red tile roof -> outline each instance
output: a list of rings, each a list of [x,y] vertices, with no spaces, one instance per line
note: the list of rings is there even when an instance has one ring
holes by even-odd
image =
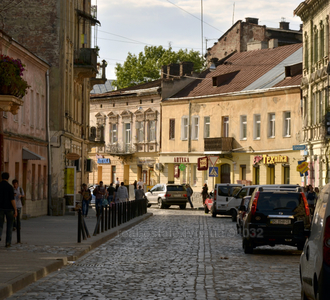
[[[241,91],[271,70],[281,62],[302,47],[302,43],[299,44],[296,44],[269,49],[257,50],[238,53],[235,54],[223,62],[223,64],[217,66],[216,70],[211,72],[208,70],[202,74],[200,79],[197,79],[182,90],[170,98],[194,97],[228,93]],[[294,76],[291,80],[283,80],[280,86],[284,86],[288,83],[289,85],[300,84],[298,76]],[[218,77],[218,83],[216,83],[215,77]]]

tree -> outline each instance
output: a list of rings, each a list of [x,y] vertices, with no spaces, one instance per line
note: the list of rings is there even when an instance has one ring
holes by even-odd
[[[129,52],[125,62],[121,66],[120,62],[116,64],[115,71],[117,78],[112,84],[119,89],[125,88],[131,86],[156,80],[160,78],[161,67],[173,63],[178,63],[186,61],[190,61],[194,63],[194,71],[199,72],[204,68],[204,58],[200,56],[200,52],[191,50],[190,51],[181,49],[177,52],[174,52],[171,47],[167,50],[161,46],[145,46],[144,52],[140,52],[137,56]]]

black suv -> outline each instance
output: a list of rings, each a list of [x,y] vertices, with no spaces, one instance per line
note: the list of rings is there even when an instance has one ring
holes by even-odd
[[[296,246],[298,250],[302,250],[311,224],[310,212],[306,198],[304,194],[299,187],[294,190],[290,189],[266,189],[259,187],[255,189],[243,220],[243,241],[242,245],[245,253],[251,254],[254,247],[265,245],[275,246],[277,244]]]

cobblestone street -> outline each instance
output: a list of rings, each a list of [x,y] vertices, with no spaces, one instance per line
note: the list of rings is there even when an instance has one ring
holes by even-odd
[[[213,218],[200,210],[179,210],[174,207],[166,210],[148,209],[154,216],[107,242],[78,260],[23,289],[8,299],[169,299],[278,299],[300,300],[299,263],[300,252],[296,248],[281,246],[256,248],[253,255],[245,255],[241,246],[241,237],[236,232],[236,224],[226,217]]]

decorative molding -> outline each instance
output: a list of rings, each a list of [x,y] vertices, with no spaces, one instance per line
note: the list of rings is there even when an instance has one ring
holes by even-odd
[[[21,99],[11,95],[0,95],[0,111],[10,112],[14,115],[16,115],[18,113],[19,107],[23,105],[24,101]]]

